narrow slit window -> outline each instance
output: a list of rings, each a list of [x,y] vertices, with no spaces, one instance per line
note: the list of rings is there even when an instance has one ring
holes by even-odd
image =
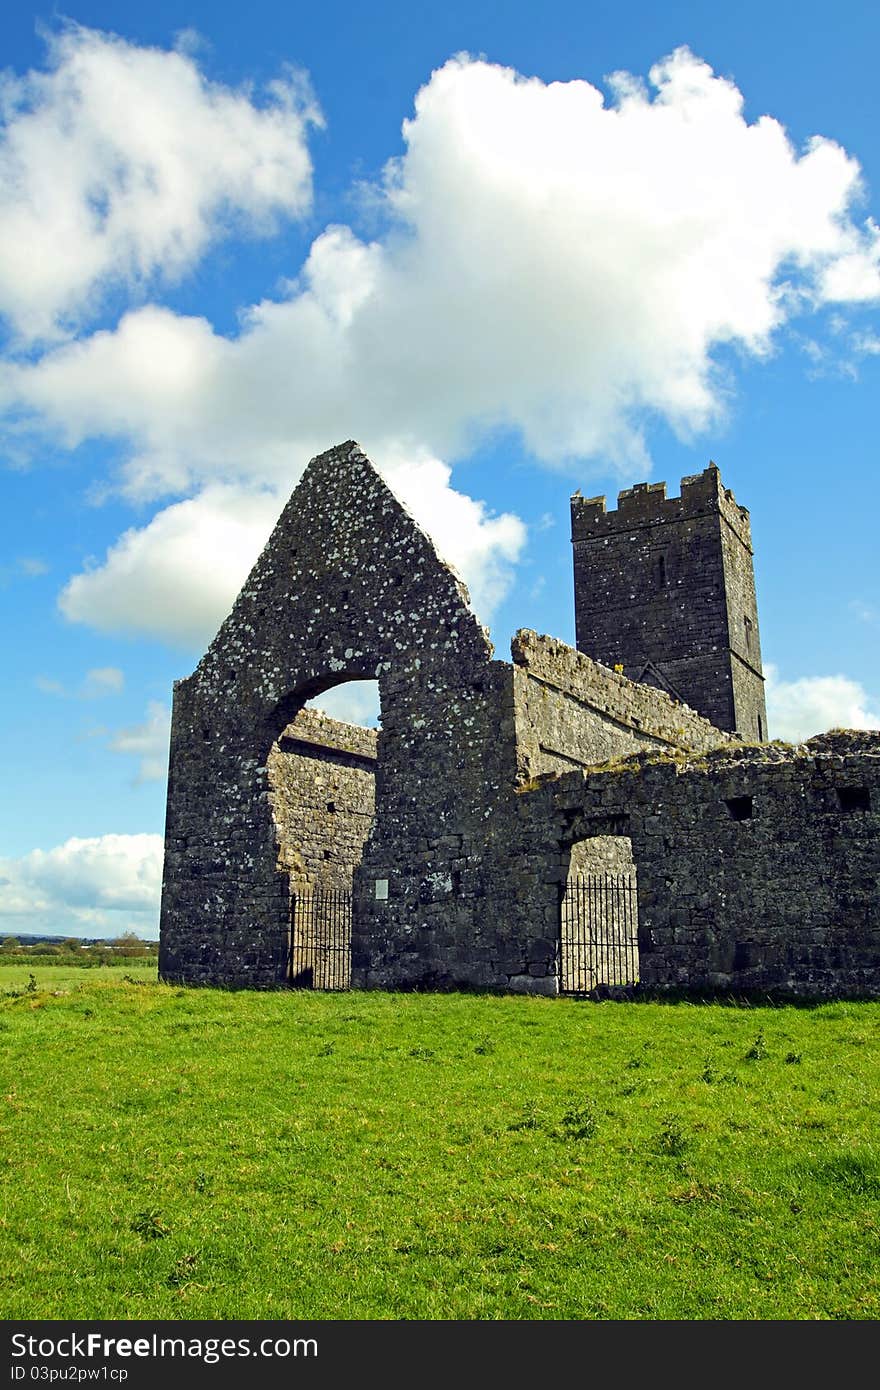
[[[662,588],[666,586],[667,582],[665,556],[661,555],[658,558],[658,587]]]

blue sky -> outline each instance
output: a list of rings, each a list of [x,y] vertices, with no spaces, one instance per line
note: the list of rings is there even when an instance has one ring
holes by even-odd
[[[568,495],[608,493],[645,478],[677,480],[714,460],[752,517],[771,735],[798,739],[834,725],[874,727],[880,722],[880,593],[877,586],[880,146],[876,73],[880,12],[873,4],[612,4],[272,5],[257,0],[246,9],[215,4],[78,5],[68,13],[9,6],[0,19],[0,407],[4,458],[0,594],[4,631],[0,930],[100,935],[156,930],[171,681],[193,670],[311,453],[355,436],[465,577],[502,657],[519,625],[573,640]],[[368,713],[340,690],[337,713]]]

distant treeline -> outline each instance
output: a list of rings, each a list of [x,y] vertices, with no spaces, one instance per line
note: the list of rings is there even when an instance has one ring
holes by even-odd
[[[62,960],[67,965],[84,965],[122,963],[133,958],[150,958],[158,955],[158,942],[141,939],[134,932],[125,932],[113,939],[84,941],[78,938],[20,938],[13,936],[0,937],[0,964],[23,964],[38,959],[48,963],[54,960]]]

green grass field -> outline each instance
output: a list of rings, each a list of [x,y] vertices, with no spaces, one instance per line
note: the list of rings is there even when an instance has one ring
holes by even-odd
[[[880,1317],[880,1003],[838,1003],[812,1008],[606,1003],[479,996],[222,992],[159,987],[152,966],[133,962],[125,969],[0,968],[0,1313],[4,1318],[847,1319]]]

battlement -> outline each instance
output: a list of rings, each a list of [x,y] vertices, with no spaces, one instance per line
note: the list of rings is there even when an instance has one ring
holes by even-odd
[[[711,462],[703,472],[681,478],[679,497],[666,497],[666,482],[640,483],[619,492],[616,509],[607,510],[605,495],[584,499],[578,490],[571,498],[572,541],[586,540],[632,530],[637,527],[687,519],[713,512],[721,514],[745,546],[751,551],[750,520],[748,510],[738,505],[732,491],[723,486],[718,466]]]
[[[571,500],[577,648],[638,682],[666,689],[719,727],[762,742],[766,735],[766,714],[762,680],[749,513],[723,483],[714,461],[703,472],[682,477],[679,496],[668,497],[665,482],[640,483],[619,492],[617,508],[608,512],[604,496],[585,499],[576,493]]]

